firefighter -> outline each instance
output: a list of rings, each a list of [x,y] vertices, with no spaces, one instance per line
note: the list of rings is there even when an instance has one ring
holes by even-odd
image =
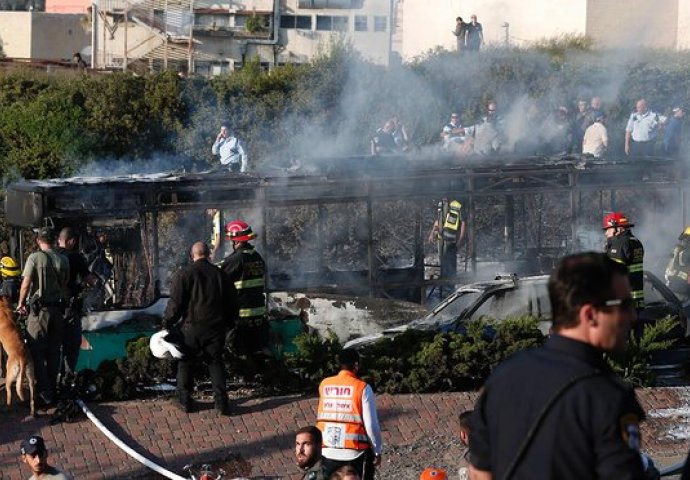
[[[610,258],[627,266],[629,275],[629,279],[632,290],[632,297],[635,303],[635,306],[638,311],[644,308],[644,288],[643,267],[644,249],[642,243],[633,234],[631,228],[634,226],[622,212],[613,212],[606,215],[603,220],[603,228],[606,238],[605,251]]]
[[[457,256],[458,246],[463,240],[465,236],[465,229],[466,225],[461,202],[457,200],[453,200],[449,202],[445,197],[438,205],[436,220],[429,234],[428,239],[429,243],[437,242],[439,256],[440,270],[440,278],[444,279],[455,278],[457,270]],[[441,286],[440,291],[443,297],[443,289]]]
[[[674,246],[672,257],[666,269],[665,273],[666,283],[673,292],[685,297],[690,297],[690,285],[689,281],[690,265],[690,227],[688,225],[678,238],[678,243]]]
[[[0,259],[0,276],[2,279],[2,284],[0,287],[0,296],[5,296],[8,300],[11,306],[14,307],[18,301],[21,276],[21,271],[16,261],[12,257],[6,256]]]
[[[226,238],[232,242],[233,252],[223,260],[221,267],[224,272],[228,274],[237,291],[240,309],[235,335],[236,340],[241,338],[241,342],[236,342],[237,352],[248,356],[257,353],[269,356],[268,348],[269,328],[266,316],[267,312],[265,296],[265,277],[266,269],[264,260],[249,241],[257,237],[248,224],[240,220],[235,220],[226,224],[225,229]]]

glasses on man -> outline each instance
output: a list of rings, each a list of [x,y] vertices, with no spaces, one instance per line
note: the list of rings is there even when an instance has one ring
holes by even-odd
[[[623,299],[613,299],[602,302],[597,305],[599,308],[614,307],[618,307],[623,310],[634,310],[636,306],[635,300],[630,297]]]

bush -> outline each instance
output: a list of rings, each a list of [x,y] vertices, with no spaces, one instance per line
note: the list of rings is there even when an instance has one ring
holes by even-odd
[[[675,341],[669,338],[669,334],[679,325],[676,319],[669,316],[651,325],[645,325],[641,338],[637,339],[635,334],[631,332],[629,340],[624,350],[607,356],[608,361],[615,373],[625,381],[635,386],[646,387],[653,386],[655,378],[654,374],[649,365],[653,352],[667,349],[673,345]]]

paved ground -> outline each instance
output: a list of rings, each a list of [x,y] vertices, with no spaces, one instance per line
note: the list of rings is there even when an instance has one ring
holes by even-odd
[[[185,463],[217,462],[223,464],[230,473],[258,479],[299,478],[292,457],[293,432],[299,427],[312,423],[315,417],[316,398],[287,397],[240,399],[233,402],[236,416],[219,419],[208,403],[203,410],[188,415],[178,412],[167,399],[90,405],[96,416],[118,436],[137,451],[179,473]],[[378,478],[417,479],[422,466],[443,466],[455,473],[461,461],[462,451],[457,440],[457,413],[471,407],[476,394],[452,393],[452,394],[379,396],[378,403],[385,443],[384,463]],[[29,477],[18,462],[18,446],[21,439],[35,433],[40,434],[46,439],[53,464],[61,466],[79,479],[159,478],[123,453],[84,416],[74,423],[50,424],[47,415],[37,419],[26,418],[27,409],[22,405],[9,412],[0,412],[0,478],[17,480]],[[638,395],[650,417],[643,427],[644,448],[662,465],[683,459],[688,450],[690,434],[690,387],[639,390]]]

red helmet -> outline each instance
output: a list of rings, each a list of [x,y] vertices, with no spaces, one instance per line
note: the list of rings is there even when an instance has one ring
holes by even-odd
[[[620,212],[613,212],[606,215],[603,220],[603,231],[609,228],[622,227],[633,227],[635,224],[630,223],[624,213]]]
[[[253,232],[251,228],[246,222],[239,220],[235,220],[226,224],[225,229],[226,234],[226,238],[227,238],[233,241],[248,241],[253,239],[258,236]]]
[[[419,480],[448,480],[448,477],[446,473],[443,469],[431,468],[427,468],[421,473]]]

